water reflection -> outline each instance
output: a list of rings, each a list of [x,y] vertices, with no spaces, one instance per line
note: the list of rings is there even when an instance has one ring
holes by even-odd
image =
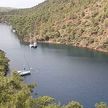
[[[43,44],[39,44],[39,45],[42,49],[42,50],[46,49],[46,48],[51,50],[53,52],[51,53],[56,53],[61,55],[62,57],[62,55],[65,56],[79,57],[80,59],[80,57],[84,59],[92,59],[102,61],[108,61],[108,55],[104,53],[90,50],[90,49],[81,48],[69,46],[63,45],[52,44],[44,43]]]

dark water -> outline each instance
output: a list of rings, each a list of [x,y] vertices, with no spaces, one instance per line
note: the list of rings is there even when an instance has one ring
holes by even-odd
[[[14,33],[12,33],[10,27],[6,25],[1,24],[0,27],[0,49],[2,49],[6,52],[8,57],[11,61],[10,63],[10,67],[13,71],[14,70],[18,69],[19,70],[23,68],[23,65],[26,65],[26,67],[31,67],[33,68],[32,73],[30,76],[25,76],[24,79],[27,83],[36,83],[36,81],[38,85],[37,89],[34,89],[33,97],[37,97],[36,92],[39,96],[44,95],[48,95],[53,97],[59,102],[63,104],[65,104],[72,100],[76,100],[80,102],[87,108],[93,108],[96,102],[105,101],[103,102],[108,102],[108,56],[102,53],[89,51],[89,50],[77,48],[69,46],[62,45],[42,44],[38,44],[38,48],[36,49],[30,49],[29,46],[21,44]]]

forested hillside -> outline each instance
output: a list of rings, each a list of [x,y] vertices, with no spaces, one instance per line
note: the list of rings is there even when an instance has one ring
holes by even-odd
[[[39,5],[29,9],[15,10],[12,11],[7,14],[4,15],[4,19],[7,19],[13,26],[16,30],[19,37],[23,39],[24,41],[28,41],[30,37],[31,33],[34,38],[34,36],[39,40],[44,41],[48,41],[58,43],[70,44],[76,46],[82,47],[86,47],[92,49],[108,52],[108,1],[106,0],[46,0],[46,1],[40,4]]]

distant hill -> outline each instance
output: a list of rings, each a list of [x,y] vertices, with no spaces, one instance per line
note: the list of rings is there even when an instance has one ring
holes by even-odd
[[[8,12],[14,9],[15,8],[5,7],[0,7],[0,12]]]
[[[69,44],[80,47],[86,47],[92,49],[108,52],[108,1],[106,0],[46,0],[46,1],[32,8],[28,9],[14,10],[5,15],[5,19],[6,19],[12,24],[14,28],[16,28],[17,33],[24,41],[28,41],[30,36],[28,35],[32,34],[32,36],[34,36],[39,40],[48,41],[58,43],[56,42],[67,44]]]

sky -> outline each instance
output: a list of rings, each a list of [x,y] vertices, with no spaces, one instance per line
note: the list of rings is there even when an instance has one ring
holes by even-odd
[[[29,8],[34,6],[44,1],[45,0],[0,0],[0,7],[7,7],[20,8]]]

